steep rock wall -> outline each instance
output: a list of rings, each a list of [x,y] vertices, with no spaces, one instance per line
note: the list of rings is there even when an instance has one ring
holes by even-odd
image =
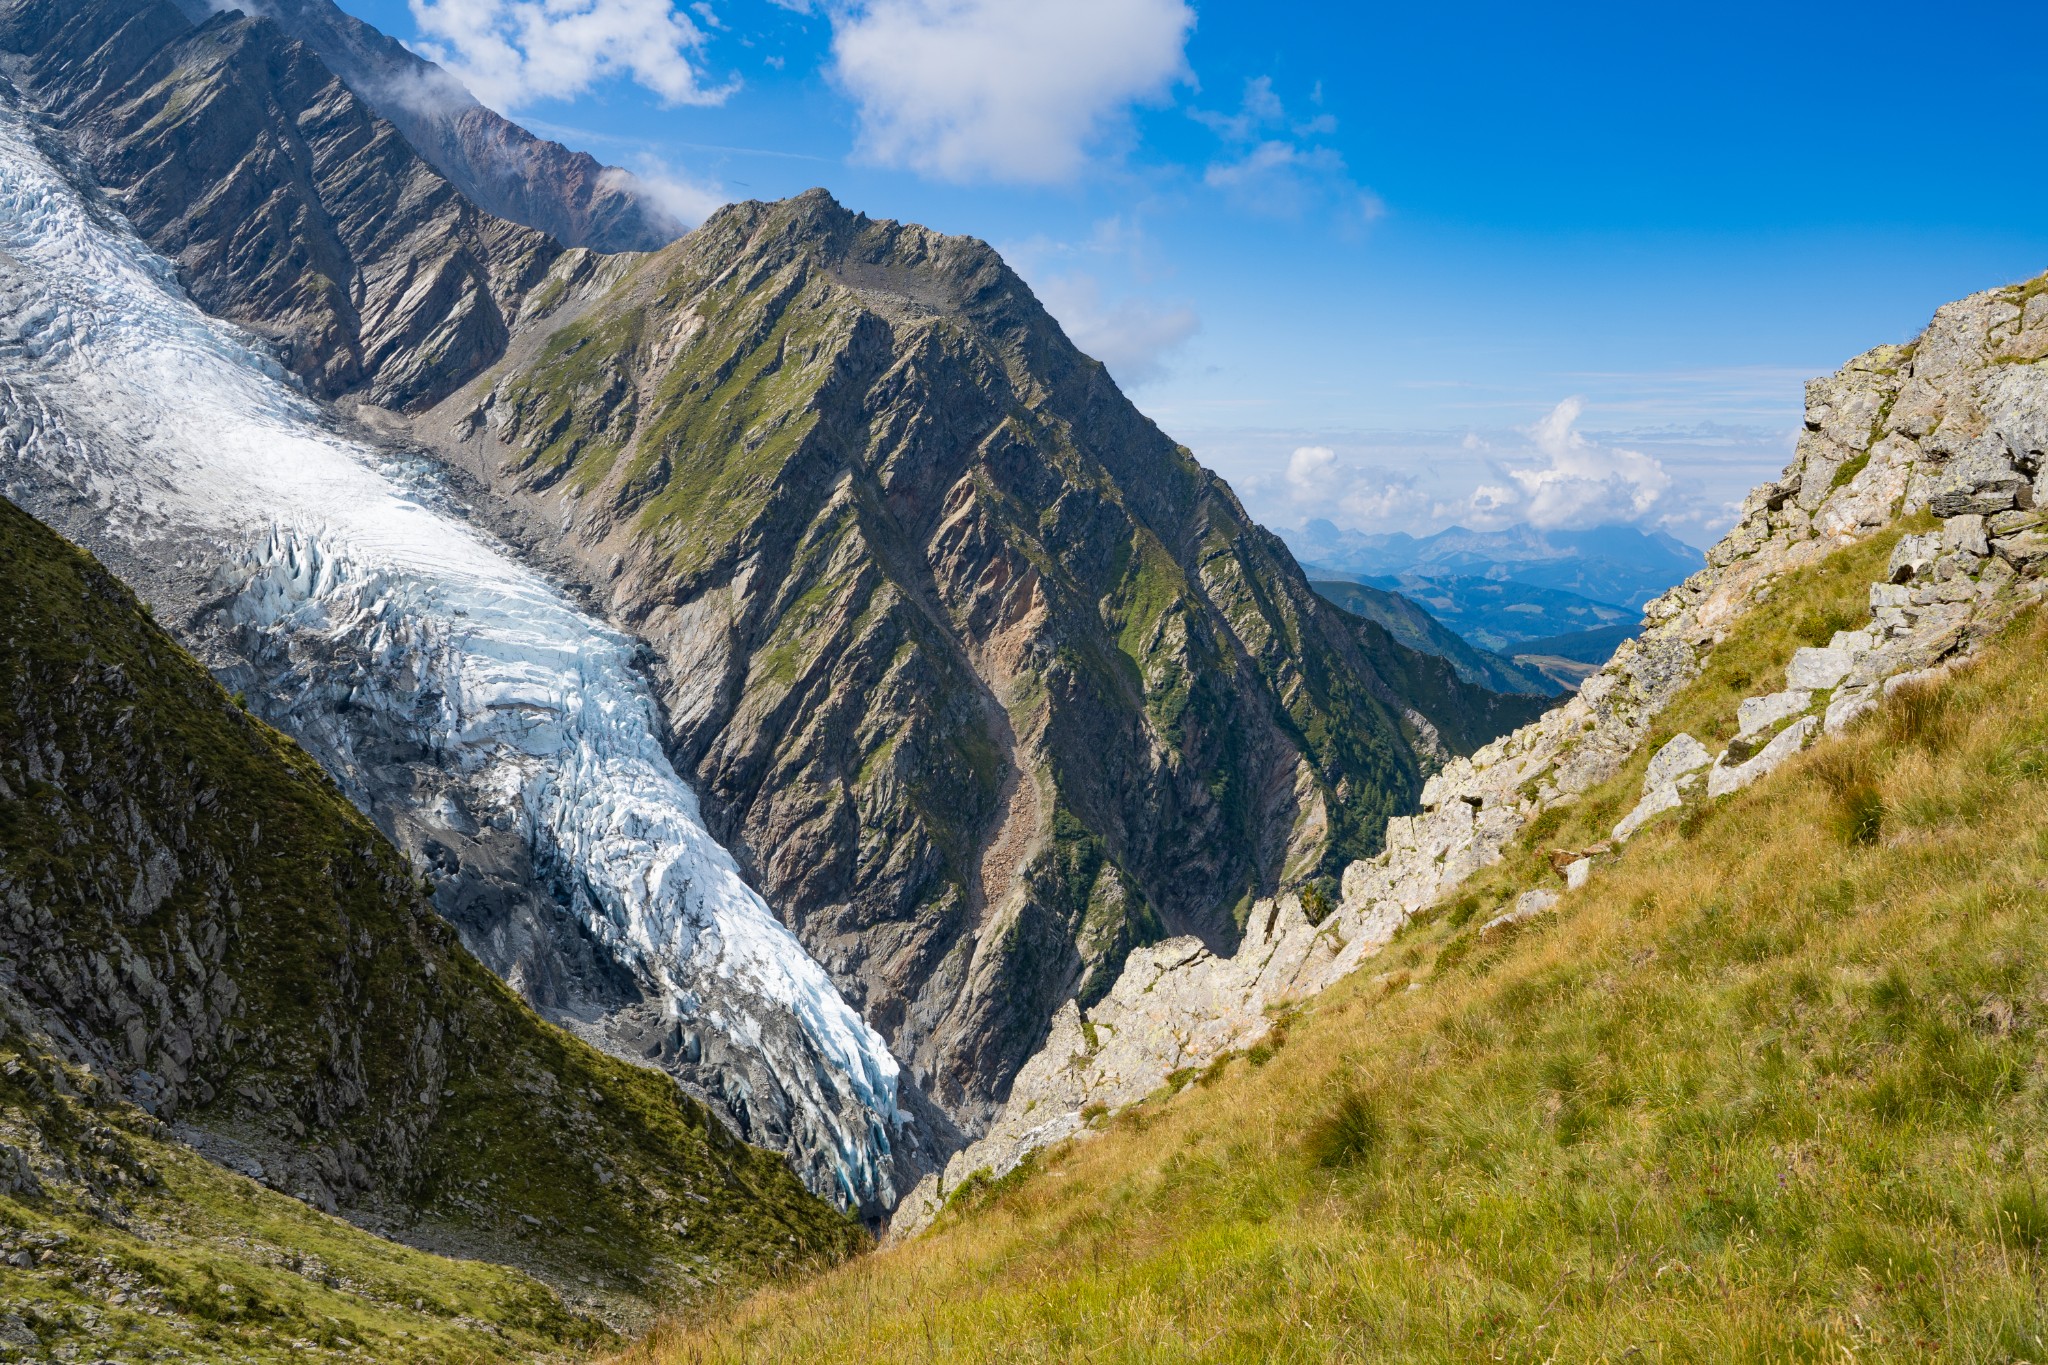
[[[1694,676],[1737,617],[1769,606],[1774,579],[1905,518],[1926,518],[1932,529],[1903,538],[1869,597],[1870,622],[1792,656],[1784,689],[1743,702],[1736,737],[1717,757],[1687,734],[1664,744],[1650,765],[1642,803],[1615,831],[1616,840],[1690,801],[1711,800],[1760,779],[1819,735],[1854,722],[1887,690],[1965,656],[2048,583],[2048,276],[1947,304],[1912,345],[1879,347],[1807,387],[1805,428],[1785,473],[1748,496],[1737,524],[1708,554],[1708,566],[1645,607],[1644,630],[1566,704],[1434,774],[1421,794],[1422,813],[1390,820],[1382,853],[1347,867],[1338,911],[1316,925],[1293,895],[1259,903],[1237,953],[1219,956],[1192,939],[1174,939],[1133,955],[1110,994],[1089,1008],[1065,1004],[1046,1046],[1025,1065],[990,1130],[905,1201],[891,1230],[900,1239],[930,1225],[949,1193],[977,1172],[1000,1176],[1038,1148],[1088,1132],[1088,1118],[1145,1099],[1172,1075],[1257,1043],[1271,1029],[1271,1008],[1313,996],[1369,961],[1408,919],[1492,861],[1536,815],[1614,776],[1644,741],[1657,714]],[[1499,918],[1526,918],[1556,904],[1556,892],[1531,890]],[[1590,858],[1572,867],[1568,885],[1594,873]]]

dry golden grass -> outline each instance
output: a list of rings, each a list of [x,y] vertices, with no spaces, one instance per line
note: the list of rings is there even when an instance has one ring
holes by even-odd
[[[657,1332],[630,1361],[1083,1361],[2048,1359],[2041,1251],[2048,1238],[2048,1093],[2039,1032],[2048,1007],[2048,628],[2030,617],[1952,682],[1908,694],[1759,786],[1690,817],[1654,824],[1543,921],[1480,937],[1481,912],[1548,873],[1544,842],[1586,841],[1633,798],[1641,761],[1392,945],[1378,966],[1304,1008],[1270,1060],[1235,1060],[1208,1081],[1143,1104],[915,1242],[731,1304],[702,1322]],[[1791,580],[1724,648],[1666,722],[1702,735],[1739,696],[1771,688],[1784,655],[1860,595],[1888,538]]]

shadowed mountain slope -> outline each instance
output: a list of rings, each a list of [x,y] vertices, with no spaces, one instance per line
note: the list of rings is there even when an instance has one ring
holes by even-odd
[[[520,1265],[580,1298],[623,1312],[810,1255],[849,1250],[860,1234],[802,1187],[778,1156],[738,1143],[666,1077],[606,1057],[539,1019],[459,945],[407,865],[293,742],[244,713],[104,569],[7,502],[0,501],[0,907],[0,994],[13,1027],[41,1035],[52,1058],[90,1071],[109,1098],[140,1106],[214,1160],[312,1204],[414,1245]]]
[[[630,173],[535,135],[477,101],[457,78],[326,0],[246,0],[236,7],[274,20],[285,33],[308,46],[437,170],[487,213],[545,231],[564,244],[606,251],[656,250],[687,230]],[[188,11],[203,18],[207,8],[202,0],[183,0]]]
[[[0,50],[26,54],[17,76],[125,217],[179,269],[181,281],[200,305],[271,340],[285,365],[321,397],[361,390],[383,404],[431,401],[481,369],[501,352],[519,299],[562,250],[553,238],[481,212],[308,50],[265,19],[222,13],[194,26],[171,0],[91,0],[75,5],[0,0]]]
[[[1474,746],[1528,715],[1318,598],[1279,541],[1252,523],[1228,488],[1136,411],[986,244],[851,213],[819,190],[782,203],[734,205],[664,252],[637,261],[563,258],[497,368],[403,430],[442,451],[523,513],[529,535],[657,649],[679,745],[734,844],[751,852],[766,892],[929,1088],[971,1127],[1070,993],[1093,999],[1132,946],[1177,931],[1232,944],[1240,909],[1274,886],[1317,880],[1374,848],[1385,818],[1410,803],[1431,754]]]

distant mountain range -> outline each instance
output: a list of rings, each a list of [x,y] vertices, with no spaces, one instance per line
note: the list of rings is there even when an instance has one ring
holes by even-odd
[[[1360,582],[1411,577],[1479,579],[1513,582],[1570,593],[1598,602],[1636,609],[1703,566],[1703,553],[1667,534],[1620,525],[1577,531],[1545,531],[1523,524],[1485,533],[1456,526],[1419,539],[1404,532],[1369,534],[1339,528],[1319,518],[1282,537],[1311,570]]]
[[[1523,652],[1527,642],[1622,626],[1632,631],[1641,614],[1634,609],[1588,598],[1572,592],[1495,579],[1472,577],[1427,577],[1411,572],[1398,575],[1359,576],[1369,586],[1399,593],[1419,604],[1444,625],[1482,649],[1509,656]]]
[[[1379,624],[1398,641],[1410,648],[1443,657],[1465,681],[1502,693],[1553,695],[1568,688],[1537,668],[1526,666],[1503,654],[1477,646],[1445,624],[1417,600],[1399,591],[1347,580],[1311,582],[1318,593],[1350,613]]]

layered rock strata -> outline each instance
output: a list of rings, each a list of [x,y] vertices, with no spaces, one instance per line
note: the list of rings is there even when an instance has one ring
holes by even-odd
[[[289,370],[321,397],[362,391],[381,403],[402,406],[435,400],[489,364],[502,350],[520,300],[563,250],[551,236],[481,212],[313,54],[267,19],[229,11],[195,24],[172,0],[0,0],[0,53],[16,54],[10,75],[141,235],[177,265],[181,282],[202,307],[265,336]]]
[[[326,0],[245,0],[234,7],[274,21],[290,37],[305,44],[473,203],[490,215],[542,230],[567,246],[610,252],[658,250],[687,229],[632,173],[533,134],[480,103],[454,76]],[[185,11],[202,21],[215,6],[204,0],[180,0]]]
[[[2048,586],[2048,339],[2048,276],[1944,306],[1913,345],[1880,347],[1808,386],[1805,429],[1785,474],[1751,493],[1736,525],[1709,554],[1707,567],[1646,607],[1643,632],[1561,708],[1447,766],[1424,787],[1421,814],[1389,821],[1383,853],[1347,867],[1337,913],[1315,925],[1292,896],[1258,903],[1239,951],[1222,957],[1185,938],[1136,953],[1108,995],[1087,1009],[1068,1003],[1047,1046],[1027,1063],[988,1133],[921,1186],[899,1211],[891,1235],[911,1236],[935,1218],[948,1192],[977,1172],[999,1175],[1047,1144],[1088,1132],[1088,1118],[1143,1100],[1172,1075],[1257,1043],[1272,1028],[1272,1009],[1316,994],[1370,959],[1407,919],[1493,860],[1534,816],[1612,777],[1648,735],[1653,718],[1693,677],[1734,620],[1767,604],[1775,578],[1907,517],[1930,516],[1937,528],[1901,539],[1883,581],[1870,586],[1871,623],[1792,657],[1783,689],[1742,703],[1737,740],[1717,757],[1686,734],[1662,746],[1648,770],[1642,803],[1614,832],[1618,840],[1689,801],[1715,799],[1757,780],[1823,733],[1853,722],[1885,693],[1960,659]],[[1504,919],[1542,912],[1544,904],[1517,904]],[[1576,864],[1581,885],[1597,864]]]
[[[1254,899],[1294,883],[1335,902],[1339,869],[1375,848],[1387,818],[1412,803],[1427,768],[1541,710],[1545,699],[1495,697],[1316,596],[1279,543],[1251,522],[1229,489],[1137,412],[984,243],[854,214],[817,191],[786,203],[734,205],[664,252],[631,261],[570,253],[538,292],[499,367],[414,419],[357,408],[384,433],[427,443],[516,510],[515,535],[597,593],[610,616],[652,644],[679,748],[725,840],[749,852],[764,891],[933,1096],[969,1131],[987,1119],[1064,998],[1099,999],[1134,948],[1176,933],[1228,952]]]

